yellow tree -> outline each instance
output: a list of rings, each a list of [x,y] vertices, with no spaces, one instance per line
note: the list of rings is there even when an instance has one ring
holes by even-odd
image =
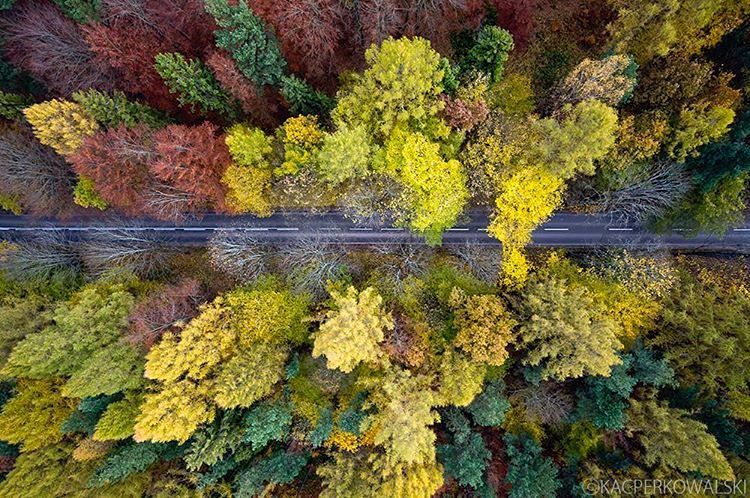
[[[221,181],[228,187],[225,201],[228,207],[235,212],[249,212],[259,216],[268,216],[271,212],[268,196],[272,174],[272,167],[269,161],[269,157],[273,150],[270,138],[261,130],[257,128],[251,128],[243,124],[236,124],[229,129],[225,140],[233,160],[232,164],[227,168]]]
[[[239,289],[220,296],[202,308],[202,312],[186,326],[180,335],[166,334],[161,342],[151,349],[147,357],[145,376],[158,382],[156,390],[146,395],[135,428],[135,440],[168,441],[185,441],[203,424],[213,420],[217,407],[224,408],[246,407],[270,393],[273,387],[282,377],[290,343],[298,344],[304,340],[307,328],[303,321],[307,306],[306,301],[270,284],[250,290]]]
[[[507,346],[513,339],[513,330],[517,323],[508,311],[500,297],[492,295],[475,295],[467,297],[460,296],[451,303],[457,306],[454,316],[454,323],[457,333],[454,344],[468,354],[474,362],[497,366],[502,365],[508,357]]]
[[[98,130],[98,125],[95,119],[91,116],[78,104],[63,100],[54,99],[27,107],[23,112],[26,118],[31,125],[34,133],[40,142],[51,147],[61,155],[71,155],[81,146],[85,137],[93,135]]]
[[[390,313],[385,312],[382,306],[382,298],[374,288],[369,287],[360,292],[350,285],[345,293],[330,292],[335,304],[335,309],[329,311],[315,336],[312,357],[326,356],[328,368],[350,372],[361,362],[376,363],[381,357],[380,343],[385,339],[385,330],[392,330],[394,325]]]

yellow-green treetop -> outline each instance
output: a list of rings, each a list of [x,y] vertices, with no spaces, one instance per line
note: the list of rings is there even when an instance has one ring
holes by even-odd
[[[360,362],[376,363],[382,355],[380,344],[385,339],[385,331],[393,328],[393,318],[382,308],[383,300],[374,288],[369,287],[359,292],[352,285],[343,293],[332,291],[331,296],[335,304],[335,309],[329,311],[315,336],[312,357],[326,356],[328,368],[350,373]]]
[[[93,135],[99,127],[95,119],[91,116],[78,104],[68,101],[55,99],[26,107],[23,112],[26,118],[31,125],[34,133],[41,143],[49,146],[62,155],[71,155],[81,146],[85,137]]]

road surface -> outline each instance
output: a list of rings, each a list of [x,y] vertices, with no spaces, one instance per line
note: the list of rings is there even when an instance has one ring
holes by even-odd
[[[258,240],[279,241],[307,237],[329,238],[344,244],[421,243],[422,239],[400,228],[391,226],[365,226],[355,224],[337,212],[319,213],[290,212],[275,214],[264,219],[247,215],[233,216],[210,214],[201,219],[189,220],[178,224],[143,219],[65,220],[40,219],[29,216],[0,215],[0,238],[12,238],[52,230],[62,230],[74,237],[83,238],[96,231],[150,231],[174,244],[183,245],[204,245],[216,233],[230,231],[252,232]],[[742,226],[730,229],[724,237],[701,234],[690,237],[685,230],[676,229],[664,235],[649,234],[642,226],[613,221],[609,217],[564,213],[558,213],[533,233],[532,246],[549,247],[586,247],[609,246],[645,248],[658,246],[673,249],[750,251],[750,219]],[[489,219],[487,211],[474,211],[469,213],[454,227],[446,231],[443,238],[443,245],[462,244],[469,242],[484,244],[499,244],[496,240],[487,235]]]

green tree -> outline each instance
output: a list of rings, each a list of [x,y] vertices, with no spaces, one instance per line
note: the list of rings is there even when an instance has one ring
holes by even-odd
[[[726,134],[735,117],[733,110],[718,106],[709,107],[706,103],[691,106],[680,113],[679,120],[671,138],[667,144],[667,151],[670,156],[679,162],[684,162],[697,148]]]
[[[385,339],[385,331],[393,328],[393,318],[382,307],[383,300],[374,288],[367,288],[359,292],[351,285],[345,292],[331,291],[334,309],[327,312],[326,318],[314,336],[313,357],[325,356],[328,368],[350,373],[360,362],[377,363],[382,355],[379,344]]]
[[[542,498],[552,498],[556,496],[556,490],[562,485],[558,479],[558,469],[551,460],[542,456],[542,450],[534,440],[527,436],[515,436],[507,433],[504,438],[508,460],[508,470],[504,480],[511,486],[508,498],[526,498],[532,496]]]
[[[178,101],[185,106],[189,105],[194,112],[197,106],[203,114],[214,112],[230,117],[234,116],[234,110],[230,104],[229,97],[220,86],[209,69],[198,59],[187,60],[181,53],[158,53],[155,58],[155,68],[164,81],[170,92],[178,94]]]
[[[77,103],[101,125],[112,128],[122,125],[130,128],[142,123],[153,129],[161,128],[168,123],[168,118],[161,112],[139,102],[130,101],[124,93],[116,90],[110,94],[95,89],[79,90],[72,94],[73,101]]]
[[[105,347],[96,352],[82,364],[80,368],[74,372],[63,388],[63,394],[70,397],[81,398],[103,394],[108,395],[124,391],[138,389],[143,383],[143,369],[144,361],[140,354],[128,344],[117,342]]]
[[[526,288],[525,317],[519,332],[519,342],[527,351],[524,364],[532,366],[540,366],[542,379],[553,377],[560,380],[587,375],[609,375],[612,366],[622,362],[616,352],[623,347],[616,336],[616,327],[610,319],[598,315],[592,299],[584,288],[570,286],[564,281],[553,278],[542,280],[536,277]]]
[[[105,210],[108,206],[107,202],[97,193],[94,182],[89,178],[84,176],[80,176],[73,192],[74,202],[78,205],[87,208],[91,207],[101,210]]]
[[[490,25],[486,25],[481,28],[477,34],[473,44],[464,56],[460,58],[459,64],[463,72],[474,70],[487,74],[495,82],[499,81],[502,76],[505,63],[514,47],[513,37],[509,31]]]
[[[131,437],[134,433],[134,428],[142,400],[140,395],[129,393],[125,398],[119,401],[109,404],[98,420],[93,435],[93,439],[99,441],[123,440]]]
[[[365,57],[368,68],[360,75],[354,75],[350,83],[341,89],[337,97],[338,103],[332,114],[335,123],[339,126],[346,124],[353,126],[364,125],[370,134],[379,137],[387,137],[397,124],[408,125],[418,130],[427,130],[435,126],[435,119],[442,106],[438,96],[442,90],[441,84],[443,77],[439,54],[430,47],[429,41],[419,38],[402,38],[395,40],[391,38],[384,41],[380,46],[374,45],[367,50]]]
[[[685,275],[666,299],[659,325],[646,340],[647,344],[661,349],[683,386],[699,385],[710,395],[724,391],[744,392],[750,375],[744,367],[744,357],[750,353],[750,330],[747,326],[747,315],[750,310],[750,298],[738,288],[723,288],[716,284],[702,284]]]
[[[101,0],[54,0],[62,12],[67,16],[78,23],[84,23],[95,22],[99,20],[101,8]]]
[[[644,449],[643,462],[649,466],[659,464],[685,473],[698,472],[715,479],[726,480],[734,480],[734,472],[719,448],[717,441],[707,430],[705,425],[688,417],[685,411],[666,407],[666,403],[660,403],[654,400],[631,400],[628,416],[627,432],[630,436],[636,438]]]
[[[439,385],[436,395],[436,403],[441,406],[468,406],[482,390],[486,368],[484,364],[474,362],[460,353],[448,350],[442,354],[438,369]]]
[[[46,327],[38,333],[30,334],[13,349],[4,370],[6,374],[36,378],[58,375],[72,375],[78,370],[96,353],[118,339],[128,324],[128,315],[134,303],[134,297],[123,284],[110,284],[103,283],[88,285],[73,295],[70,300],[59,304],[53,314],[54,323]]]
[[[287,407],[277,402],[270,401],[268,402],[262,402],[254,406],[249,412],[245,420],[245,424],[246,428],[244,438],[245,441],[250,443],[254,451],[259,451],[265,447],[270,441],[283,441],[290,432],[292,421],[292,413]]]
[[[326,118],[335,104],[333,100],[324,93],[315,89],[309,84],[303,80],[292,74],[293,75],[283,75],[281,78],[280,92],[287,104],[290,112],[294,115],[315,115]]]
[[[225,201],[230,208],[237,212],[249,212],[261,216],[268,216],[271,212],[268,196],[272,174],[272,168],[269,161],[273,149],[271,140],[262,130],[242,124],[235,124],[229,129],[225,140],[234,162],[226,169],[221,181],[226,185],[228,190]]]
[[[23,119],[23,110],[34,102],[29,98],[23,95],[8,92],[0,91],[0,116],[8,120],[19,121]]]
[[[496,427],[501,425],[505,419],[505,415],[511,407],[510,403],[503,394],[504,384],[500,381],[495,380],[487,382],[483,390],[472,402],[467,408],[475,424],[486,427]]]
[[[458,410],[450,410],[443,420],[451,434],[452,438],[451,443],[438,445],[436,450],[439,461],[444,465],[446,474],[451,476],[462,486],[468,486],[475,489],[481,487],[484,481],[484,474],[492,454],[485,446],[481,436],[471,430],[469,422]]]
[[[15,345],[29,335],[38,332],[50,323],[52,303],[49,298],[36,293],[29,292],[22,296],[7,295],[0,302],[0,367],[4,366],[8,357]]]
[[[245,0],[240,0],[233,4],[226,0],[203,0],[206,11],[214,17],[219,28],[215,33],[216,45],[228,51],[232,56],[241,72],[260,88],[266,85],[278,86],[281,82],[286,66],[286,62],[283,57],[277,40],[265,26],[259,17],[255,15]]]
[[[148,443],[130,443],[113,452],[91,476],[87,484],[90,487],[96,488],[122,481],[126,479],[133,474],[144,470],[157,461],[161,455],[170,449],[169,445]]]
[[[268,484],[290,484],[308,463],[309,455],[304,453],[296,453],[281,451],[276,451],[267,458],[262,458],[254,462],[246,469],[239,473],[235,479],[235,485],[238,490],[237,497],[250,497],[260,495]]]

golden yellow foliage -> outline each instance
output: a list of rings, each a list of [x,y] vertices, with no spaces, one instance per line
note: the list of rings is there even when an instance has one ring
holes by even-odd
[[[96,120],[85,111],[83,107],[75,103],[63,100],[54,99],[27,107],[23,112],[26,118],[31,125],[34,133],[41,143],[49,146],[62,155],[69,155],[74,153],[82,144],[85,137],[92,135],[97,131],[98,127]]]

